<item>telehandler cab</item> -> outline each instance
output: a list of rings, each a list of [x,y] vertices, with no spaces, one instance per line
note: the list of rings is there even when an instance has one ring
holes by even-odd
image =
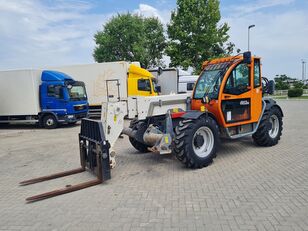
[[[197,81],[192,95],[186,94],[152,96],[146,97],[128,97],[126,92],[121,92],[118,102],[102,102],[102,121],[83,119],[79,136],[81,168],[21,182],[22,186],[76,173],[88,169],[96,173],[98,180],[88,182],[28,198],[27,201],[34,201],[77,190],[97,184],[110,179],[110,168],[115,167],[115,153],[112,148],[121,134],[127,134],[132,145],[141,152],[153,151],[162,154],[168,154],[172,153],[188,168],[201,168],[210,164],[215,156],[222,137],[233,139],[251,135],[255,143],[260,146],[272,146],[277,144],[282,134],[282,123],[283,112],[274,100],[262,96],[274,93],[274,83],[264,78],[262,85],[260,57],[253,57],[249,51],[240,55],[203,62],[201,74]],[[128,128],[124,128],[124,116],[132,120]]]

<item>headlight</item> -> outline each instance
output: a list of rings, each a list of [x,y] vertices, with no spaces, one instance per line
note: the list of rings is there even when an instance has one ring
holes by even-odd
[[[73,115],[68,115],[67,117],[68,119],[72,119],[76,117]]]

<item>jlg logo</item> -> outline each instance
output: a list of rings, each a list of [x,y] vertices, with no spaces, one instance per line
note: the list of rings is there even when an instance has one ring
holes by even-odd
[[[244,101],[240,101],[240,105],[249,105],[249,101],[245,100]]]

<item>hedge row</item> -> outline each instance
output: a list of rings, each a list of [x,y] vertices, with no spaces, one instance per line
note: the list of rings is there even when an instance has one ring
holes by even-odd
[[[303,95],[303,89],[299,88],[292,88],[294,89],[289,89],[288,92],[288,97],[299,97]]]

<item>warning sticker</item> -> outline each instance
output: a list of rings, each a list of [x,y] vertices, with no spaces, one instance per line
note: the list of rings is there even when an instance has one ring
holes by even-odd
[[[232,116],[231,113],[231,111],[227,111],[227,121],[230,121]]]

